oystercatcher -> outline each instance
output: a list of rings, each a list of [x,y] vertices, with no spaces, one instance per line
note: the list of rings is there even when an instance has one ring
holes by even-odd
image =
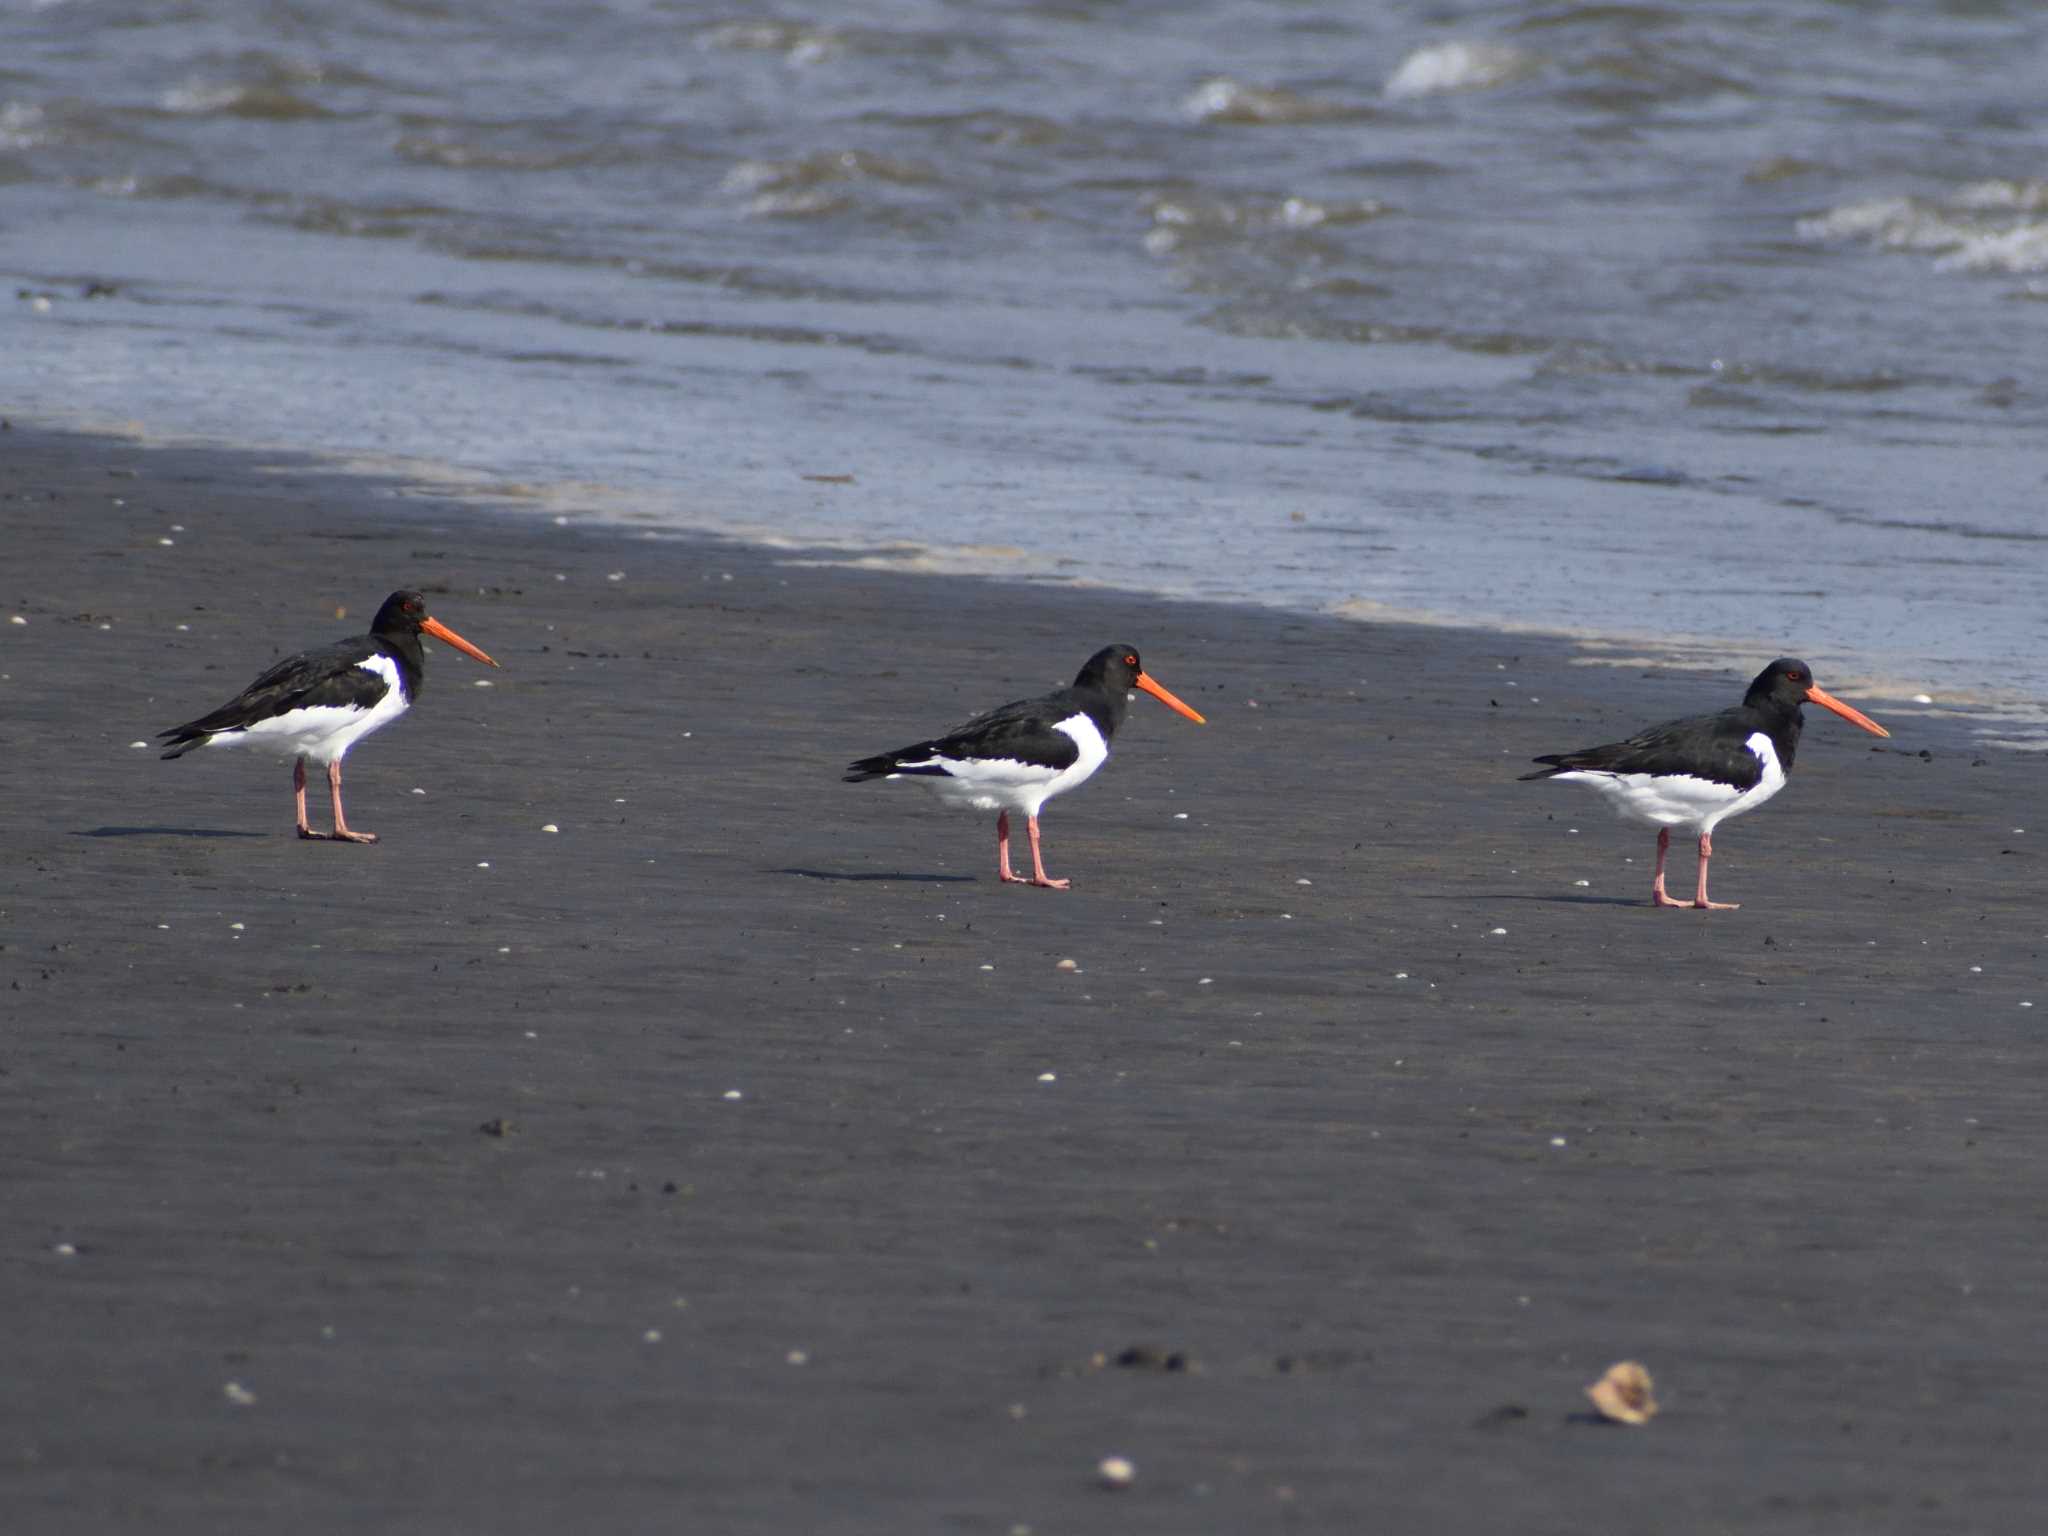
[[[1145,691],[1199,725],[1205,718],[1148,676],[1131,646],[1110,646],[1098,652],[1084,665],[1072,686],[1041,697],[1010,703],[979,716],[947,735],[851,763],[843,782],[911,777],[928,786],[945,804],[996,811],[999,879],[1065,891],[1072,882],[1048,877],[1042,864],[1038,811],[1046,800],[1086,782],[1107,760],[1109,740],[1126,716],[1132,687]],[[1009,812],[1014,809],[1026,815],[1034,872],[1029,880],[1012,872],[1009,855]]]
[[[296,827],[299,838],[364,843],[376,842],[376,834],[352,830],[346,824],[341,797],[341,759],[356,741],[405,714],[423,686],[422,631],[486,665],[499,666],[490,656],[428,615],[423,594],[403,589],[384,600],[367,634],[286,658],[262,673],[237,697],[203,717],[158,734],[169,744],[161,758],[172,759],[201,746],[248,744],[295,758]],[[306,804],[306,760],[325,764],[332,797],[333,833],[315,833],[308,824]]]
[[[1742,704],[1716,713],[1682,718],[1649,729],[1618,743],[1533,759],[1547,766],[1521,779],[1554,779],[1590,784],[1622,816],[1660,826],[1652,905],[1730,911],[1740,904],[1710,902],[1707,889],[1712,829],[1720,822],[1758,807],[1778,793],[1791,769],[1803,725],[1802,704],[1814,703],[1883,738],[1890,733],[1860,712],[1821,690],[1804,661],[1782,658],[1771,663],[1750,683]],[[1698,880],[1695,900],[1675,901],[1666,893],[1664,869],[1672,827],[1696,828],[1698,839]]]

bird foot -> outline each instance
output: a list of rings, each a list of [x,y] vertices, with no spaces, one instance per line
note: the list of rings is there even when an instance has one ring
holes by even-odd
[[[1027,877],[1004,871],[999,876],[1004,883],[1014,883],[1061,891],[1071,889],[1071,880],[1046,877]]]
[[[378,834],[341,829],[331,832],[317,832],[306,826],[302,826],[296,829],[298,837],[303,840],[323,841],[328,840],[364,844],[372,844],[379,841]]]
[[[1652,897],[1652,907],[1695,910],[1737,910],[1741,903],[1723,903],[1711,901],[1691,900],[1674,900],[1662,891],[1655,891]]]

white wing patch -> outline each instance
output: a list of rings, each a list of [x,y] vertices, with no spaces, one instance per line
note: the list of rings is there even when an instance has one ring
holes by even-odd
[[[380,677],[387,684],[383,695],[372,707],[320,706],[294,709],[239,730],[214,733],[206,745],[248,745],[284,756],[304,758],[321,765],[340,759],[356,741],[400,717],[409,707],[394,660],[376,653],[356,665]]]
[[[1746,740],[1745,748],[1760,761],[1762,772],[1757,784],[1747,790],[1701,777],[1689,775],[1661,775],[1580,770],[1555,775],[1556,780],[1586,783],[1596,790],[1624,818],[1666,827],[1685,827],[1707,834],[1720,822],[1758,807],[1783,789],[1786,777],[1769,735],[1757,731]]]

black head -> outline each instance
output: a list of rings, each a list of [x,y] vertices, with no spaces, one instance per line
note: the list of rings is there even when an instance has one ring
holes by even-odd
[[[1075,681],[1076,687],[1095,687],[1110,691],[1128,691],[1135,687],[1137,678],[1144,671],[1136,648],[1126,645],[1113,645],[1096,652],[1084,665]]]
[[[1118,718],[1129,691],[1135,688],[1151,695],[1195,723],[1206,723],[1204,718],[1145,673],[1138,653],[1133,646],[1119,645],[1104,648],[1089,659],[1076,679],[1075,688],[1103,690],[1118,701]]]
[[[392,593],[381,605],[371,626],[371,634],[417,634],[429,619],[429,611],[424,594],[415,590],[400,590]]]
[[[371,627],[371,634],[387,642],[409,646],[415,655],[418,650],[417,635],[424,633],[484,664],[494,667],[499,666],[491,657],[429,615],[425,596],[417,590],[402,589],[391,594],[381,606]]]
[[[1753,706],[1761,705],[1779,711],[1795,711],[1805,702],[1813,681],[1812,669],[1800,659],[1779,658],[1768,665],[1749,685],[1744,702]]]
[[[1780,658],[1769,665],[1753,680],[1745,696],[1745,705],[1799,720],[1801,705],[1808,703],[1819,705],[1865,730],[1882,737],[1889,737],[1889,732],[1859,711],[1828,694],[1814,680],[1811,668],[1800,659]]]

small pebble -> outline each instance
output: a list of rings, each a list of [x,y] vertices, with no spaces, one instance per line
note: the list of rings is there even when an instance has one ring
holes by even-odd
[[[560,829],[557,824],[551,823],[543,824],[541,829],[544,833],[551,834],[558,834]]]
[[[409,793],[418,796],[425,796],[427,792],[423,788],[415,787]]]
[[[1198,981],[1198,985],[1211,985],[1213,982],[1213,978],[1207,977],[1203,977]]]
[[[478,688],[490,688],[495,685],[490,679],[477,679],[472,682],[472,686]]]
[[[1055,1073],[1047,1071],[1038,1075],[1037,1080],[1042,1083],[1049,1083],[1058,1081]]]
[[[491,866],[488,861],[479,861],[476,866],[478,869],[489,869]]]
[[[1581,879],[1574,881],[1574,887],[1585,888],[1589,888],[1590,884],[1588,880]]]
[[[1056,963],[1056,969],[1064,971],[1075,971],[1079,969],[1077,962],[1070,958],[1063,958]]]
[[[1920,693],[1912,696],[1912,702],[1919,704],[1932,704],[1934,700],[1931,695],[1924,693]]]
[[[1497,936],[1502,936],[1506,935],[1507,931],[1504,927],[1496,927],[1490,930],[1490,935]]]
[[[980,967],[981,970],[987,972],[991,972],[996,968],[991,964],[982,964]]]
[[[238,921],[229,924],[230,930],[241,931],[245,930],[245,923]]]
[[[643,1341],[650,1344],[660,1343],[663,1336],[659,1329],[648,1329],[643,1334]]]
[[[793,1366],[802,1366],[808,1363],[809,1357],[806,1351],[799,1349],[792,1349],[785,1356],[786,1362]]]
[[[742,1091],[737,1089],[729,1089],[724,1092],[723,1098],[728,1101],[738,1101],[742,1100],[744,1096]]]
[[[76,1257],[77,1250],[74,1244],[67,1242],[60,1242],[54,1246],[53,1251],[57,1256],[66,1257]]]
[[[225,1384],[223,1390],[228,1401],[237,1406],[251,1406],[257,1402],[257,1396],[237,1382],[231,1381]]]
[[[619,582],[625,580],[625,573],[622,571],[607,573],[606,579],[611,582]]]
[[[1109,1456],[1101,1459],[1097,1469],[1098,1478],[1105,1488],[1119,1490],[1129,1487],[1135,1478],[1135,1468],[1132,1462],[1121,1456]]]
[[[138,740],[130,744],[131,749],[146,749],[149,744],[144,741]]]
[[[1557,1148],[1564,1148],[1568,1143],[1566,1138],[1561,1136],[1555,1136],[1550,1139],[1550,1146]]]
[[[1304,886],[1312,885],[1312,881],[1307,878],[1297,878],[1295,882],[1297,885]]]
[[[29,622],[24,616],[17,614],[10,617],[10,624],[18,626],[24,626]]]
[[[1188,813],[1174,813],[1173,818],[1174,819],[1184,820],[1189,819]]]

